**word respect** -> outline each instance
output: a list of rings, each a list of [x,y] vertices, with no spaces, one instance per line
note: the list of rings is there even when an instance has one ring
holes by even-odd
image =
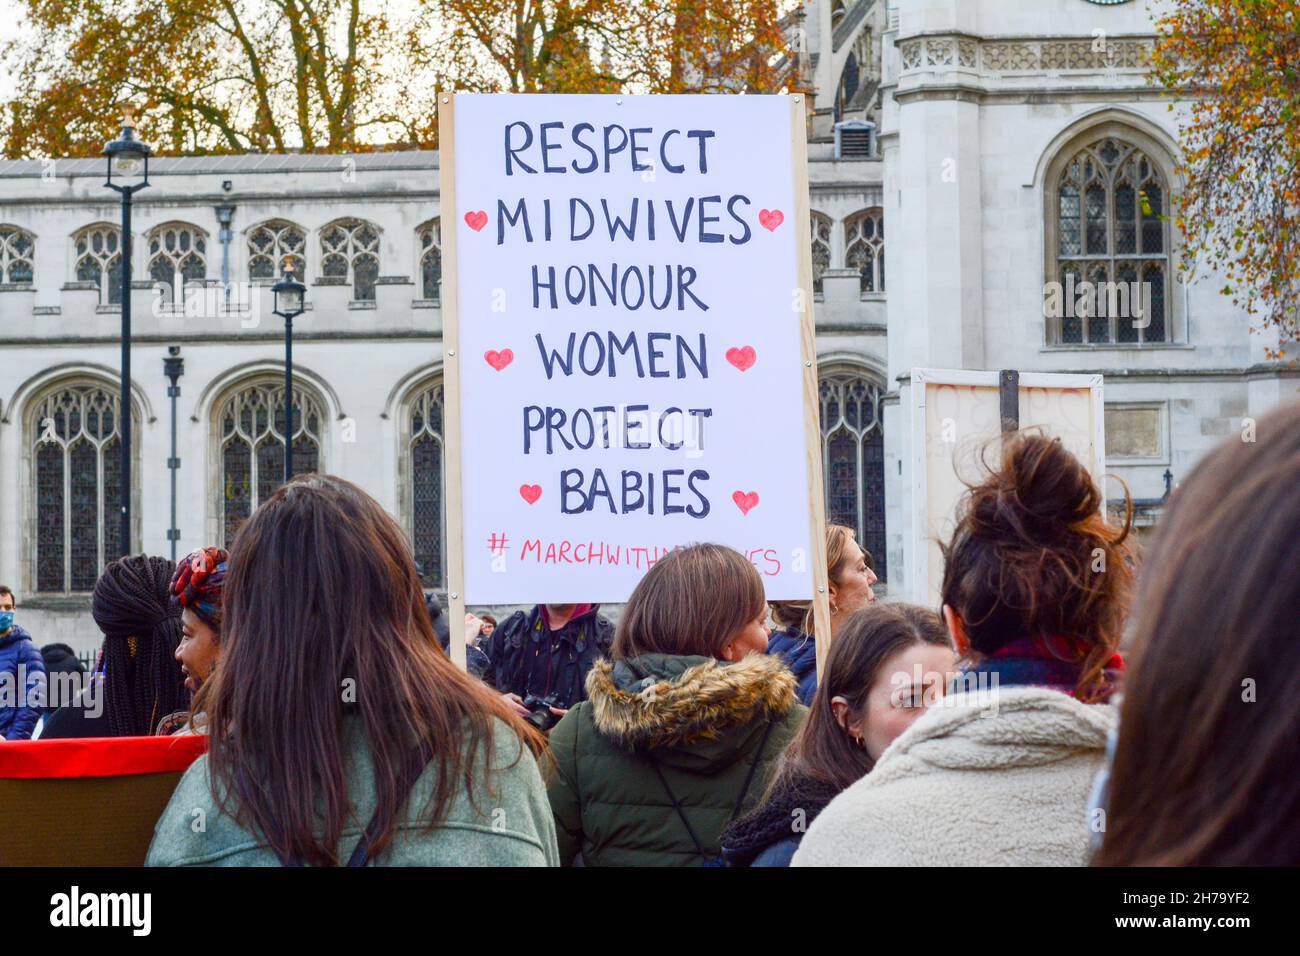
[[[504,153],[505,175],[512,176],[519,172],[530,174],[553,174],[611,172],[617,159],[618,165],[628,165],[628,172],[642,172],[657,168],[654,162],[643,161],[653,152],[658,158],[658,168],[678,175],[690,172],[708,173],[707,142],[716,135],[714,131],[701,129],[656,131],[650,127],[627,128],[616,124],[605,125],[598,133],[594,124],[584,122],[567,129],[565,122],[547,122],[536,125],[520,120],[504,126]]]

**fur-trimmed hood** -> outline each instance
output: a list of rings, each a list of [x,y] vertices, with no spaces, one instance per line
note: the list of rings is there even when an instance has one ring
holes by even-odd
[[[646,655],[617,662],[598,660],[587,677],[586,688],[595,727],[602,734],[626,749],[688,749],[707,759],[714,748],[708,746],[737,729],[785,716],[797,705],[795,678],[778,658],[754,653],[732,664],[701,656]]]

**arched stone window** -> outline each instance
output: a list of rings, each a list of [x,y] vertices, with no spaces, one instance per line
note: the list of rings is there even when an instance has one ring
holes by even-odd
[[[811,231],[813,282],[814,294],[820,294],[823,290],[822,276],[831,263],[831,221],[829,217],[815,211],[810,213]]]
[[[118,227],[105,223],[98,223],[81,229],[74,237],[75,259],[75,276],[78,281],[93,281],[98,288],[100,304],[121,304],[122,298],[120,243],[120,231]]]
[[[218,515],[223,546],[229,548],[241,523],[282,485],[284,461],[285,403],[283,381],[269,376],[240,384],[218,406],[215,422],[217,431],[219,470]],[[320,471],[321,462],[321,436],[325,423],[324,404],[312,388],[294,381],[294,406],[293,465],[295,474]]]
[[[18,227],[9,225],[0,225],[0,283],[19,284],[32,284],[34,277],[34,255],[35,239],[32,234]]]
[[[414,555],[425,585],[432,588],[445,586],[446,544],[444,482],[445,475],[443,386],[440,380],[429,379],[415,389],[407,405],[404,429],[401,436],[402,465],[399,469],[403,484],[400,497],[406,525],[411,538]]]
[[[248,254],[248,271],[250,280],[272,280],[279,277],[283,268],[287,266],[299,282],[306,282],[305,231],[299,226],[284,219],[272,219],[256,225],[247,232]]]
[[[419,271],[421,278],[421,299],[436,302],[440,300],[440,284],[442,272],[440,221],[437,217],[420,226],[417,232],[420,251]]]
[[[827,522],[845,525],[855,530],[859,544],[872,555],[874,572],[881,581],[887,580],[885,506],[884,449],[880,409],[881,389],[860,370],[841,366],[819,371],[820,418],[821,424]]]
[[[44,390],[29,406],[27,417],[27,444],[31,455],[32,585],[37,592],[50,593],[90,592],[105,564],[120,556],[121,443],[119,418],[120,398],[115,386],[88,379],[66,380]],[[139,436],[139,409],[133,412],[133,434]],[[139,473],[138,441],[132,471]]]
[[[197,226],[182,222],[169,222],[154,228],[149,234],[149,276],[152,281],[166,288],[164,303],[174,307],[183,307],[186,283],[203,281],[206,277],[206,233]]]
[[[1049,282],[1059,282],[1060,298],[1048,297],[1048,340],[1058,344],[1140,344],[1172,341],[1170,253],[1170,231],[1164,217],[1168,210],[1168,177],[1151,152],[1116,132],[1100,135],[1081,149],[1075,146],[1054,165],[1048,181],[1050,193],[1048,238]],[[1150,295],[1150,316],[1144,314],[1145,294]]]
[[[321,276],[332,279],[341,279],[352,288],[352,299],[356,301],[374,301],[375,287],[379,272],[379,230],[374,224],[358,219],[339,219],[325,226],[320,232],[321,248]]]
[[[853,215],[845,224],[846,266],[857,270],[860,275],[860,291],[864,293],[885,292],[883,209],[873,208]]]

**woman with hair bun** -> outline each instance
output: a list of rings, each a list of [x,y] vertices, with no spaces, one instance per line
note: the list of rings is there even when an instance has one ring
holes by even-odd
[[[1117,651],[1134,577],[1126,541],[1132,506],[1122,527],[1106,523],[1102,493],[1082,464],[1057,441],[1038,434],[1021,434],[1004,439],[1000,469],[967,491],[950,541],[943,548],[942,612],[963,664],[941,706],[931,708],[894,741],[870,774],[841,794],[817,819],[801,843],[793,865],[1084,865],[1089,853],[1088,797],[1117,716],[1111,700],[1125,666]]]

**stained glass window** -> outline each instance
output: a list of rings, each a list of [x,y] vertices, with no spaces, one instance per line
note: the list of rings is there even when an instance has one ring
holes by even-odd
[[[440,285],[442,270],[440,231],[440,220],[436,218],[421,226],[417,232],[420,243],[420,251],[421,297],[427,301],[440,301]]]
[[[32,234],[16,226],[0,225],[0,283],[29,284],[33,282],[34,238]]]
[[[864,293],[885,292],[884,260],[883,209],[876,208],[864,211],[850,218],[845,224],[846,242],[846,266],[857,270],[860,275],[860,291]]]
[[[822,277],[825,270],[829,268],[831,257],[831,221],[827,216],[813,211],[810,215],[811,225],[812,261],[814,294],[821,293],[823,289]]]
[[[225,401],[216,419],[220,428],[221,488],[220,512],[224,547],[230,548],[240,524],[279,488],[283,479],[284,455],[284,391],[282,383],[270,379],[243,386]],[[320,401],[309,391],[294,384],[294,473],[319,471],[321,432],[324,418]]]
[[[78,281],[91,281],[96,283],[100,293],[100,304],[121,304],[122,298],[120,243],[120,230],[112,225],[101,223],[86,227],[74,236],[75,260],[75,274]]]
[[[197,226],[180,222],[170,222],[157,227],[149,233],[150,278],[156,283],[165,287],[164,304],[174,307],[183,307],[186,283],[201,282],[206,278],[206,234]]]
[[[410,425],[406,447],[408,458],[407,474],[410,516],[409,526],[415,558],[427,588],[444,586],[445,532],[443,489],[443,386],[436,382],[419,391],[410,409]]]
[[[283,270],[291,271],[299,282],[306,282],[305,257],[305,231],[300,227],[286,220],[272,219],[258,225],[248,232],[249,280],[278,278]]]
[[[73,384],[60,386],[39,399],[29,420],[34,466],[34,579],[37,592],[79,592],[91,590],[104,565],[120,556],[120,440],[118,436],[119,396],[111,389],[94,384]]]
[[[819,388],[827,521],[854,528],[859,544],[872,556],[875,574],[882,581],[887,580],[884,474],[884,451],[879,388],[859,372],[841,370],[821,373]]]
[[[345,279],[353,286],[352,298],[359,301],[374,300],[376,280],[379,274],[379,232],[377,227],[366,221],[355,219],[339,219],[322,228],[320,234],[322,260],[321,267],[324,276]]]
[[[1053,337],[1061,343],[1095,344],[1164,342],[1170,339],[1164,311],[1169,292],[1167,224],[1164,219],[1164,178],[1154,162],[1137,147],[1115,136],[1102,137],[1072,157],[1064,166],[1057,184],[1056,215],[1056,277],[1062,285],[1062,316],[1053,317]]]

